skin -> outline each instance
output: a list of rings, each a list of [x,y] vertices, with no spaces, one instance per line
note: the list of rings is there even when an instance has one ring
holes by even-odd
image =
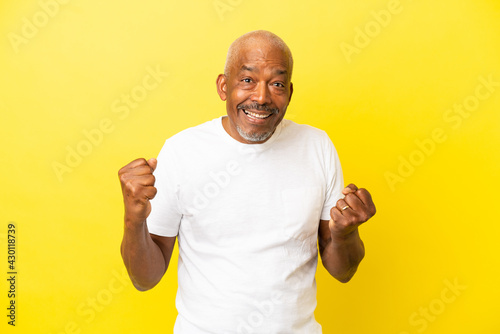
[[[239,49],[237,60],[233,64],[228,76],[222,73],[216,79],[217,91],[222,101],[226,101],[226,110],[228,116],[223,118],[222,123],[224,128],[229,135],[240,142],[250,144],[261,143],[267,140],[259,141],[250,141],[242,137],[237,131],[237,127],[248,133],[257,134],[268,133],[272,134],[284,116],[293,92],[293,85],[290,80],[290,71],[288,63],[288,58],[284,51],[274,47],[259,39]],[[254,107],[260,106],[261,108],[276,109],[277,111],[268,118],[261,120],[256,120],[246,115],[242,109],[238,109],[238,106],[250,106],[244,110],[261,115],[269,115],[270,111],[258,110]]]
[[[285,51],[274,46],[264,38],[256,38],[240,47],[228,75],[220,74],[216,79],[217,91],[221,99],[226,102],[227,116],[222,119],[222,124],[227,133],[237,141],[248,144],[257,144],[265,142],[269,136],[261,140],[253,141],[241,135],[238,128],[243,132],[252,136],[269,135],[273,133],[285,114],[293,92],[293,87],[290,76],[291,72],[288,55]],[[143,291],[153,288],[161,280],[168,267],[177,237],[163,237],[150,234],[147,229],[146,220],[151,211],[150,201],[156,194],[155,181],[153,173],[156,167],[156,159],[146,160],[142,158],[133,161],[119,170],[119,176],[125,205],[124,234],[121,246],[121,254],[132,282],[138,290]],[[364,246],[359,236],[358,227],[375,214],[375,207],[368,191],[364,189],[358,189],[353,183],[343,190],[346,199],[340,199],[331,210],[331,221],[320,221],[318,236],[319,249],[323,265],[331,275],[341,282],[346,282],[351,279],[364,255]],[[265,119],[256,119],[246,115],[245,111],[261,115],[271,115]],[[342,209],[348,204],[348,209]]]
[[[157,162],[154,158],[147,160],[141,158],[133,161],[119,170],[119,175],[124,201],[125,210],[124,225],[124,234],[121,246],[121,255],[132,282],[138,291],[144,291],[153,288],[162,278],[168,267],[175,243],[177,237],[161,237],[149,233],[146,224],[146,219],[151,211],[150,199],[154,198],[157,191],[154,185],[155,179],[153,175]]]
[[[330,213],[331,217],[330,221],[324,220],[320,221],[318,237],[318,244],[322,262],[326,270],[335,278],[342,283],[346,283],[352,278],[365,254],[365,250],[364,245],[359,235],[359,226],[370,219],[376,213],[376,209],[370,194],[366,189],[359,189],[355,184],[350,184],[341,191],[345,195],[344,199],[337,200],[336,206],[331,209]]]

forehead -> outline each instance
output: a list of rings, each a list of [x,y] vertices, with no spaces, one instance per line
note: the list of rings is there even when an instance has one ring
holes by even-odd
[[[266,67],[275,68],[283,70],[289,70],[289,58],[284,50],[277,46],[265,41],[250,41],[240,46],[234,64],[237,70],[247,69],[249,64],[250,65],[261,67]]]

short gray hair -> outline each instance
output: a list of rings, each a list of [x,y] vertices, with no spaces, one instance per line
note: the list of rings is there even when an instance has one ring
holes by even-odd
[[[231,68],[242,46],[246,46],[249,42],[259,40],[264,40],[269,43],[273,46],[281,50],[288,56],[289,74],[289,78],[291,79],[293,68],[293,59],[292,54],[289,48],[286,44],[280,37],[273,33],[265,30],[255,30],[257,31],[252,31],[245,34],[236,39],[229,47],[226,59],[224,70],[224,74],[229,77]]]

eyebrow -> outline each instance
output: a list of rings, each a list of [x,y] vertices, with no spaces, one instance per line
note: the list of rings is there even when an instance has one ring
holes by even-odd
[[[255,67],[251,67],[246,65],[242,65],[241,70],[242,71],[248,71],[253,72],[257,69]]]
[[[258,70],[254,67],[249,66],[245,65],[242,65],[241,70],[242,71],[247,71],[254,72]],[[287,70],[277,69],[272,72],[277,75],[286,75],[288,73]]]
[[[284,75],[282,74],[286,75],[288,73],[287,70],[284,70],[278,69],[273,72],[278,75]]]

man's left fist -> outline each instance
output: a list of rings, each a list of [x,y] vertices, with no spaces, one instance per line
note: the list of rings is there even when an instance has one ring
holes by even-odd
[[[345,199],[339,199],[334,207],[330,210],[331,219],[329,223],[329,227],[333,237],[338,238],[346,238],[353,232],[357,230],[358,226],[365,222],[369,219],[376,213],[376,209],[370,194],[367,190],[362,188],[358,189],[356,185],[350,184],[341,191],[345,195]]]

